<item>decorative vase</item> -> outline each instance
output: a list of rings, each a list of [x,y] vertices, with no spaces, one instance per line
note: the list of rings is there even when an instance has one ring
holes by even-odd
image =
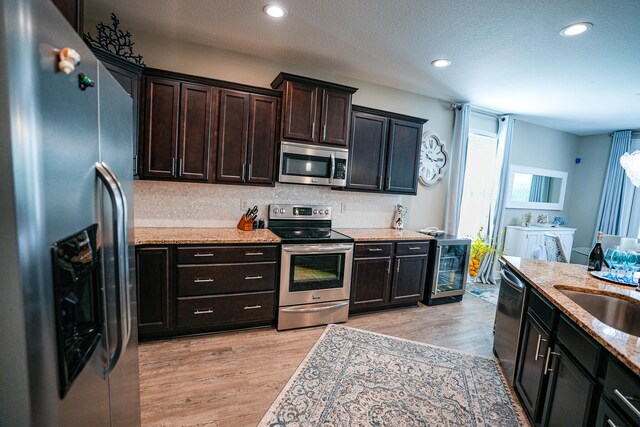
[[[408,210],[407,208],[399,204],[398,203],[395,207],[393,226],[396,230],[403,230],[404,226],[404,220],[406,216],[406,214]]]

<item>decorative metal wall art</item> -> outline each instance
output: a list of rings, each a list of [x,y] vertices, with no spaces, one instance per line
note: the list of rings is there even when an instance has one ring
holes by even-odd
[[[90,33],[85,33],[85,40],[93,46],[107,51],[131,62],[144,66],[143,57],[134,53],[132,48],[134,44],[131,38],[131,33],[128,31],[124,31],[119,28],[120,22],[115,14],[111,13],[112,26],[106,25],[101,21],[96,25],[97,35],[95,39]]]

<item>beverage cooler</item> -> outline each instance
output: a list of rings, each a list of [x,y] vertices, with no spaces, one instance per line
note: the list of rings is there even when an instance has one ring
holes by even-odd
[[[461,301],[466,289],[466,284],[468,276],[468,267],[470,252],[471,240],[450,235],[441,235],[436,238],[436,245],[432,244],[430,248],[429,265],[425,289],[424,304],[431,305]]]

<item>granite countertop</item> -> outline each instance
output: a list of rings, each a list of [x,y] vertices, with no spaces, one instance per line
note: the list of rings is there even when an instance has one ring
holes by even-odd
[[[401,240],[411,241],[426,240],[433,240],[432,236],[412,231],[404,230],[400,231],[393,229],[355,228],[339,228],[334,230],[352,238],[357,242],[360,241],[378,241]]]
[[[587,271],[585,266],[580,265],[533,260],[522,260],[516,257],[504,256],[504,260],[513,267],[537,290],[566,315],[634,372],[640,376],[640,338],[617,330],[601,322],[558,290],[559,289],[574,290],[618,297],[640,304],[640,292],[636,292],[634,287],[630,286],[618,285],[592,277]]]
[[[250,231],[243,231],[236,228],[185,228],[151,227],[135,227],[135,245],[154,244],[198,244],[209,243],[213,244],[222,243],[244,243],[248,244],[267,243],[280,243],[280,238],[267,229],[261,229]]]

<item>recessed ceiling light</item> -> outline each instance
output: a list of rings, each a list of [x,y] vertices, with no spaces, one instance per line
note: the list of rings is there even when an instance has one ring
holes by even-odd
[[[435,67],[442,68],[451,65],[451,61],[447,59],[437,59],[431,62],[431,64]]]
[[[276,18],[280,18],[286,16],[287,12],[288,11],[284,8],[280,6],[273,4],[269,4],[265,6],[264,6],[263,10],[268,16]]]
[[[561,30],[560,34],[567,37],[574,36],[581,34],[589,30],[594,24],[587,22],[581,22],[570,25],[566,27]]]

